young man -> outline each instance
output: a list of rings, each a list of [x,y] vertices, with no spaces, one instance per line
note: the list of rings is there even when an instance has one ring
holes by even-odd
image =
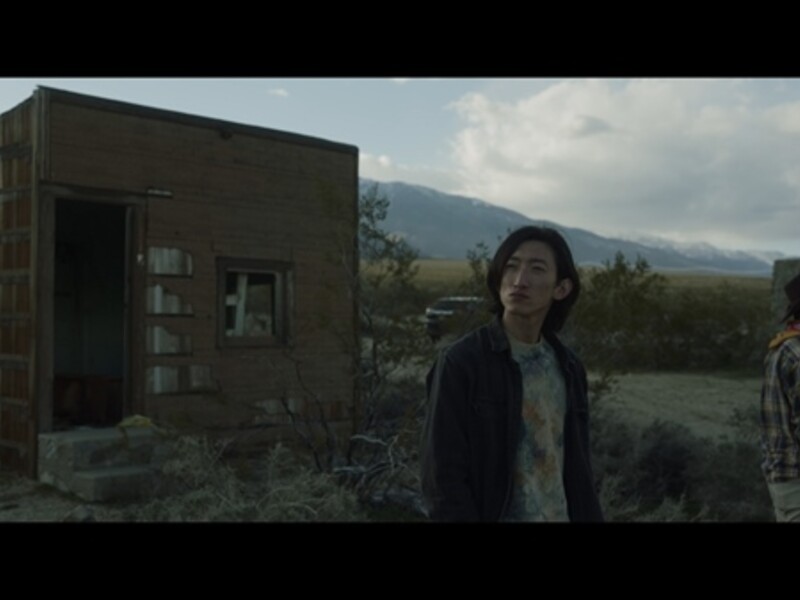
[[[494,305],[495,320],[462,338],[440,354],[427,379],[429,401],[423,452],[422,485],[430,516],[436,520],[465,521],[602,521],[602,515],[595,489],[589,454],[587,384],[585,370],[575,355],[560,343],[557,336],[580,292],[579,278],[567,243],[556,230],[530,226],[511,233],[499,247],[488,270],[487,283]]]
[[[800,274],[787,283],[784,289],[789,302],[788,311],[780,323],[787,322],[787,327],[772,340],[764,362],[765,372],[761,396],[761,444],[763,456],[762,469],[766,479],[776,516],[777,521],[800,521]]]

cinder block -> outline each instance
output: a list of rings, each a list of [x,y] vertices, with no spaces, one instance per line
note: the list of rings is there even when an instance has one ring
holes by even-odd
[[[38,480],[91,501],[102,501],[136,496],[151,491],[153,475],[167,454],[167,442],[156,429],[147,427],[132,427],[123,429],[118,428],[90,429],[40,434],[39,441]],[[140,484],[146,486],[141,490],[137,489]]]
[[[71,492],[83,499],[90,502],[103,502],[126,499],[143,498],[149,496],[153,489],[156,474],[153,469],[143,466],[128,466],[126,467],[111,467],[79,472],[74,474]]]

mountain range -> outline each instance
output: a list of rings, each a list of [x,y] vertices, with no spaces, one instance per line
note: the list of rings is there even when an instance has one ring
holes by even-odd
[[[667,270],[760,276],[771,276],[773,261],[785,256],[778,252],[753,252],[722,250],[707,244],[680,244],[659,238],[643,237],[628,239],[604,237],[586,230],[567,226],[544,220],[533,220],[517,212],[493,205],[480,199],[448,194],[427,187],[399,182],[378,182],[364,178],[359,180],[361,193],[377,183],[379,194],[385,195],[390,202],[387,217],[382,226],[391,234],[402,238],[419,251],[421,258],[465,259],[468,250],[474,249],[478,242],[483,242],[493,251],[508,231],[526,225],[542,225],[555,228],[562,232],[571,247],[575,261],[582,265],[600,265],[613,260],[617,252],[622,252],[630,262],[641,256],[656,270]]]

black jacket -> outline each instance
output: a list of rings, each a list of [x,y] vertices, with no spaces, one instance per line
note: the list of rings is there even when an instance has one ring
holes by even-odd
[[[505,513],[511,494],[512,476],[521,427],[522,379],[519,367],[511,356],[509,342],[498,318],[491,323],[479,328],[442,351],[427,377],[428,410],[423,442],[422,487],[431,519],[450,521],[498,521]],[[597,496],[590,462],[586,373],[578,358],[553,335],[544,334],[557,356],[564,375],[567,397],[564,436],[564,468],[563,477],[570,521],[602,521],[602,513]]]

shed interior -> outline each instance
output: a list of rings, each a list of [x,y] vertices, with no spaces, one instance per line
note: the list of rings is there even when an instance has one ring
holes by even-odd
[[[119,205],[59,199],[56,204],[54,279],[54,369],[53,426],[56,431],[85,426],[100,427],[114,425],[122,418],[126,352],[126,213],[126,207]]]

